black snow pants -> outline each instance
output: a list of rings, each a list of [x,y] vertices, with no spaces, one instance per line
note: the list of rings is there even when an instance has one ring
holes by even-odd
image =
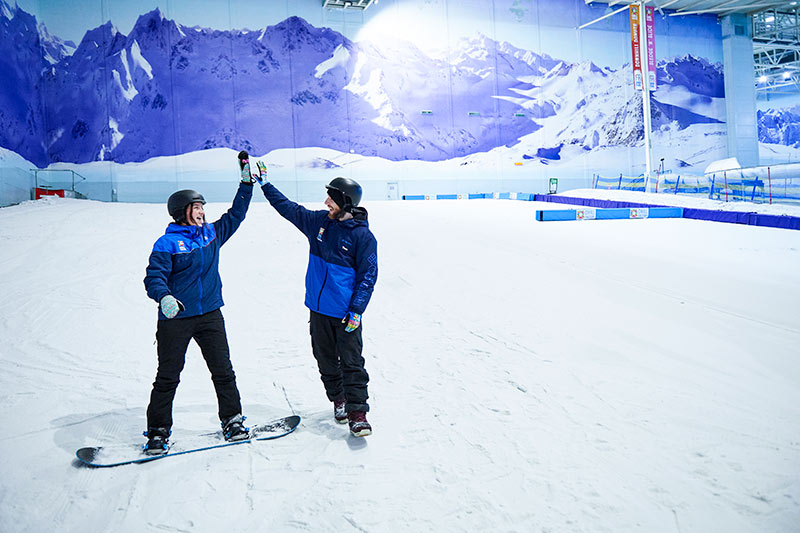
[[[199,316],[158,321],[156,336],[157,342],[158,368],[147,412],[147,422],[149,428],[159,427],[168,429],[172,427],[172,407],[175,394],[185,362],[186,350],[191,339],[195,340],[200,348],[211,375],[217,396],[220,420],[224,420],[242,412],[240,398],[229,354],[229,349],[222,312],[218,309]]]
[[[362,326],[349,333],[345,331],[345,326],[340,318],[331,317],[310,311],[310,330],[313,352],[327,396],[330,401],[346,400],[346,412],[369,411],[367,386],[369,379],[362,354]]]

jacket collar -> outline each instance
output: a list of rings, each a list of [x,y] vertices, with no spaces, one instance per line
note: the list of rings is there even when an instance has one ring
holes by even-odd
[[[208,224],[204,224],[203,226],[185,225],[174,223],[170,223],[167,228],[166,233],[179,234],[189,236],[194,236],[199,234],[205,229]]]
[[[363,225],[368,227],[367,213],[366,209],[359,207],[355,207],[343,217],[333,221],[344,225],[345,227],[352,228]]]

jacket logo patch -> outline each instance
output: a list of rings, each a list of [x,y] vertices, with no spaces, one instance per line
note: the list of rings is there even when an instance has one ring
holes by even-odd
[[[182,251],[187,251],[187,249],[183,241],[181,240],[176,241],[178,242],[179,250]]]
[[[325,229],[324,227],[320,227],[317,237],[317,240],[321,242],[322,242],[323,232],[324,234]]]

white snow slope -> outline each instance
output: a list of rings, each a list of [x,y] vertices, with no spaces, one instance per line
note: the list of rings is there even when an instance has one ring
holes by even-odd
[[[227,329],[245,412],[253,423],[295,412],[304,420],[290,437],[111,469],[89,469],[76,464],[74,450],[87,445],[144,441],[145,411],[156,368],[154,337],[157,306],[145,296],[142,280],[150,249],[168,222],[164,206],[51,199],[0,209],[0,386],[4,430],[0,439],[0,531],[364,531],[793,532],[800,520],[800,232],[679,219],[535,222],[533,210],[565,206],[508,201],[430,202],[374,202],[368,205],[372,228],[379,242],[380,272],[376,292],[364,318],[365,355],[370,376],[372,437],[356,439],[334,422],[311,353],[302,289],[308,249],[304,237],[263,202],[253,204],[246,221],[221,253]],[[184,431],[218,428],[212,383],[196,345],[191,345],[175,403],[174,439]],[[214,221],[228,205],[207,204],[207,217]]]

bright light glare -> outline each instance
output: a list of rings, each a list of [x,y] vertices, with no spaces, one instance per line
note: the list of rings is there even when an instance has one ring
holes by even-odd
[[[767,81],[767,76],[763,75],[759,77],[759,82],[763,83]]]
[[[786,79],[790,78],[791,77],[791,73],[787,71],[783,73],[783,78]]]
[[[765,18],[765,22],[770,23],[774,21],[775,20],[774,16],[770,15]]]
[[[442,21],[440,17],[433,16],[430,12],[421,17],[409,9],[403,9],[404,6],[389,6],[396,9],[384,9],[377,11],[365,25],[358,32],[355,40],[366,40],[378,43],[384,42],[388,39],[411,42],[423,51],[429,51],[447,46],[447,32],[442,30]]]

